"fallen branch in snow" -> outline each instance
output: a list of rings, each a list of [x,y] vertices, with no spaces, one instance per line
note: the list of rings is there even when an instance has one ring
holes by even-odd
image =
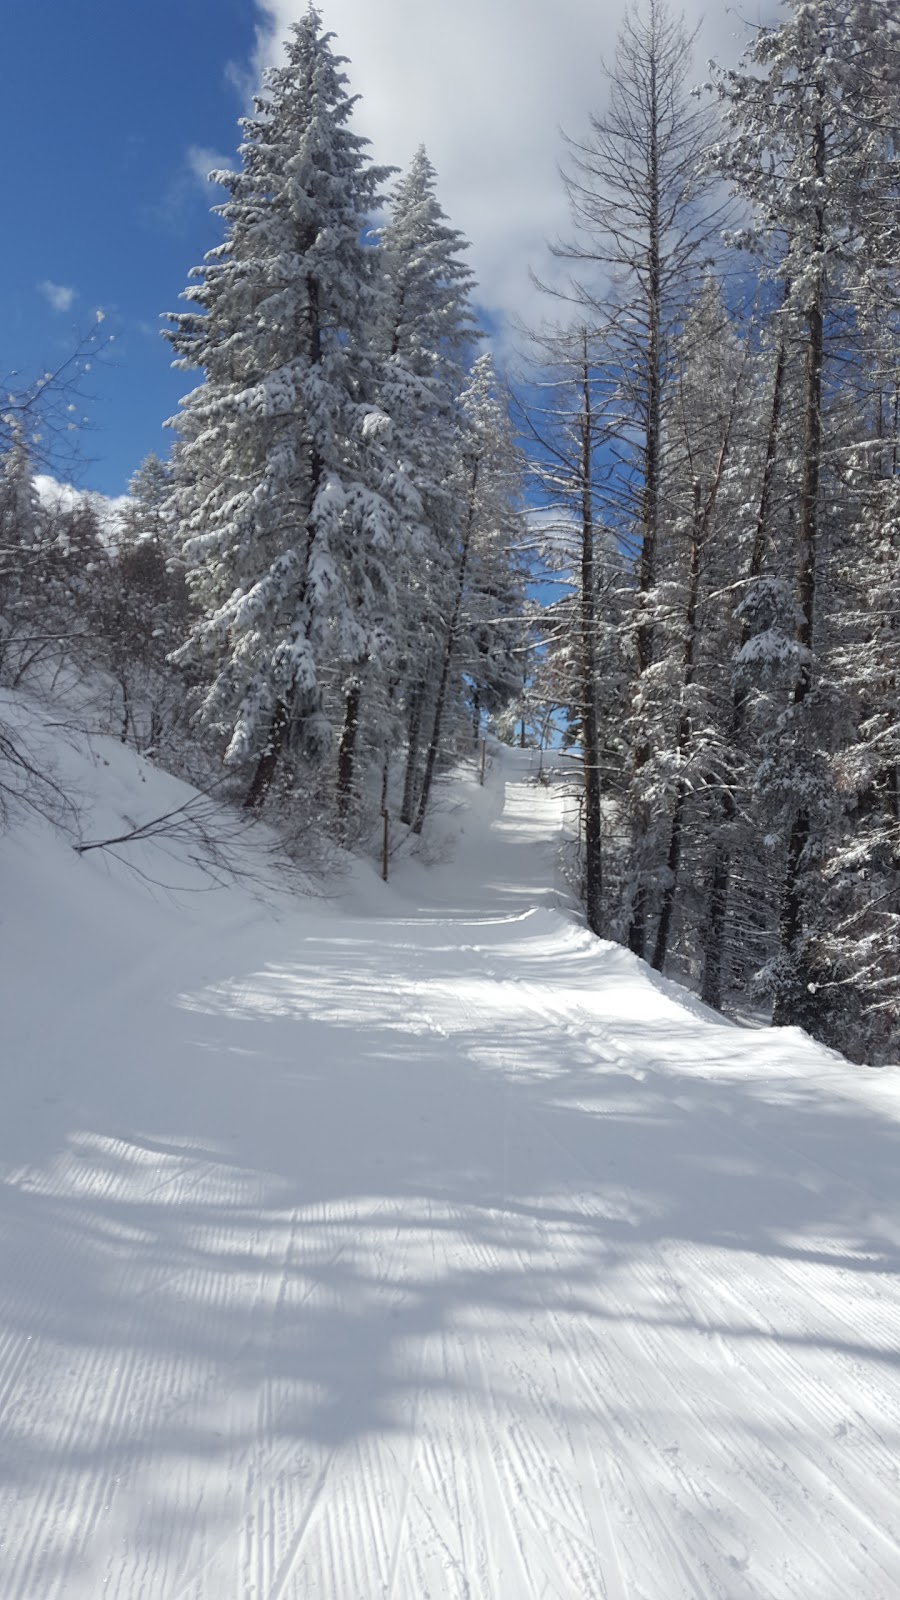
[[[77,853],[83,854],[96,849],[105,849],[120,844],[156,837],[162,834],[171,837],[174,824],[177,829],[177,819],[189,818],[194,823],[199,823],[197,801],[205,802],[208,807],[217,809],[209,796],[195,795],[178,807],[140,824],[135,824],[124,833],[106,839],[86,841],[74,846]]]
[[[0,723],[0,818],[5,822],[15,810],[25,809],[59,825],[75,826],[79,812],[74,801],[46,766],[39,765],[20,735],[15,738],[7,725]]]
[[[166,883],[121,852],[118,847],[160,841],[167,847],[181,845],[180,858],[198,869],[207,880],[206,889],[221,887],[237,881],[254,891],[278,888],[310,894],[310,885],[304,873],[280,853],[278,846],[264,835],[255,819],[231,810],[211,794],[203,791],[193,794],[179,806],[139,823],[130,824],[125,831],[105,838],[84,840],[72,846],[80,856],[96,850],[106,851],[129,870],[153,886],[176,892],[202,892],[198,886]],[[273,877],[269,869],[277,865],[277,877]]]

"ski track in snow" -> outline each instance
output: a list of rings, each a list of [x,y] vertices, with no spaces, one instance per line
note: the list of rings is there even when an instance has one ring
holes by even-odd
[[[567,905],[553,865],[566,804],[562,787],[534,784],[524,752],[499,755],[483,792],[472,783],[454,860],[427,870],[409,865],[367,904],[305,908],[271,920],[223,891],[204,924],[154,905],[157,934],[133,942],[115,920],[126,891],[78,865],[63,891],[105,895],[83,936],[97,942],[98,986],[61,994],[53,1018],[25,1005],[13,1045],[0,1154],[0,1600],[896,1600],[900,1593],[900,1085],[895,1074],[851,1069],[794,1031],[749,1031],[724,1022],[617,948],[588,938]]]

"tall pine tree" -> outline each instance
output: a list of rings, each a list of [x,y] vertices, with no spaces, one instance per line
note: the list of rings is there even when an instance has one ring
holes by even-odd
[[[377,375],[369,348],[376,291],[374,254],[363,238],[387,172],[369,164],[364,139],[348,127],[354,103],[318,12],[312,5],[287,42],[287,64],[271,72],[255,118],[244,121],[240,171],[215,174],[229,196],[218,210],[226,223],[226,241],[208,255],[187,295],[200,309],[175,314],[170,339],[181,367],[203,369],[206,380],[182,402],[172,507],[183,527],[191,591],[199,618],[175,660],[206,664],[210,679],[200,712],[205,723],[225,736],[227,761],[253,764],[246,804],[261,805],[288,743],[315,759],[329,750],[334,735],[323,697],[322,661],[360,662],[370,647],[370,633],[390,603],[398,511],[393,501],[388,422],[376,402]]]

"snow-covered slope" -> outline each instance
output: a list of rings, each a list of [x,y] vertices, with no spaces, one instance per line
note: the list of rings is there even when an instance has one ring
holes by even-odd
[[[0,841],[3,1036],[0,1221],[0,1582],[1,1600],[762,1600],[895,1600],[900,1593],[900,1086],[896,1075],[849,1068],[795,1033],[740,1030],[582,929],[555,884],[554,841],[563,821],[561,793],[531,783],[527,755],[496,758],[485,789],[460,781],[466,805],[453,858],[429,869],[407,862],[388,889],[362,871],[340,901],[261,904],[236,887],[202,893],[187,860],[182,893],[169,896],[98,853],[80,857],[40,828]],[[178,787],[114,745],[98,745],[80,777],[114,819],[166,809]],[[148,844],[138,860],[148,877],[167,877]]]

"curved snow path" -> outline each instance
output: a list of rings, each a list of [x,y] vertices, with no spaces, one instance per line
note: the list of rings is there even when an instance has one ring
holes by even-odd
[[[369,895],[380,916],[317,907],[283,923],[223,926],[124,962],[128,977],[70,1004],[21,1039],[0,1132],[0,1598],[7,1600],[893,1600],[900,1594],[900,1097],[896,1076],[852,1071],[793,1032],[750,1032],[724,1023],[617,949],[588,938],[554,891],[553,846],[562,800],[528,780],[527,762],[511,752],[472,799],[454,860]]]

